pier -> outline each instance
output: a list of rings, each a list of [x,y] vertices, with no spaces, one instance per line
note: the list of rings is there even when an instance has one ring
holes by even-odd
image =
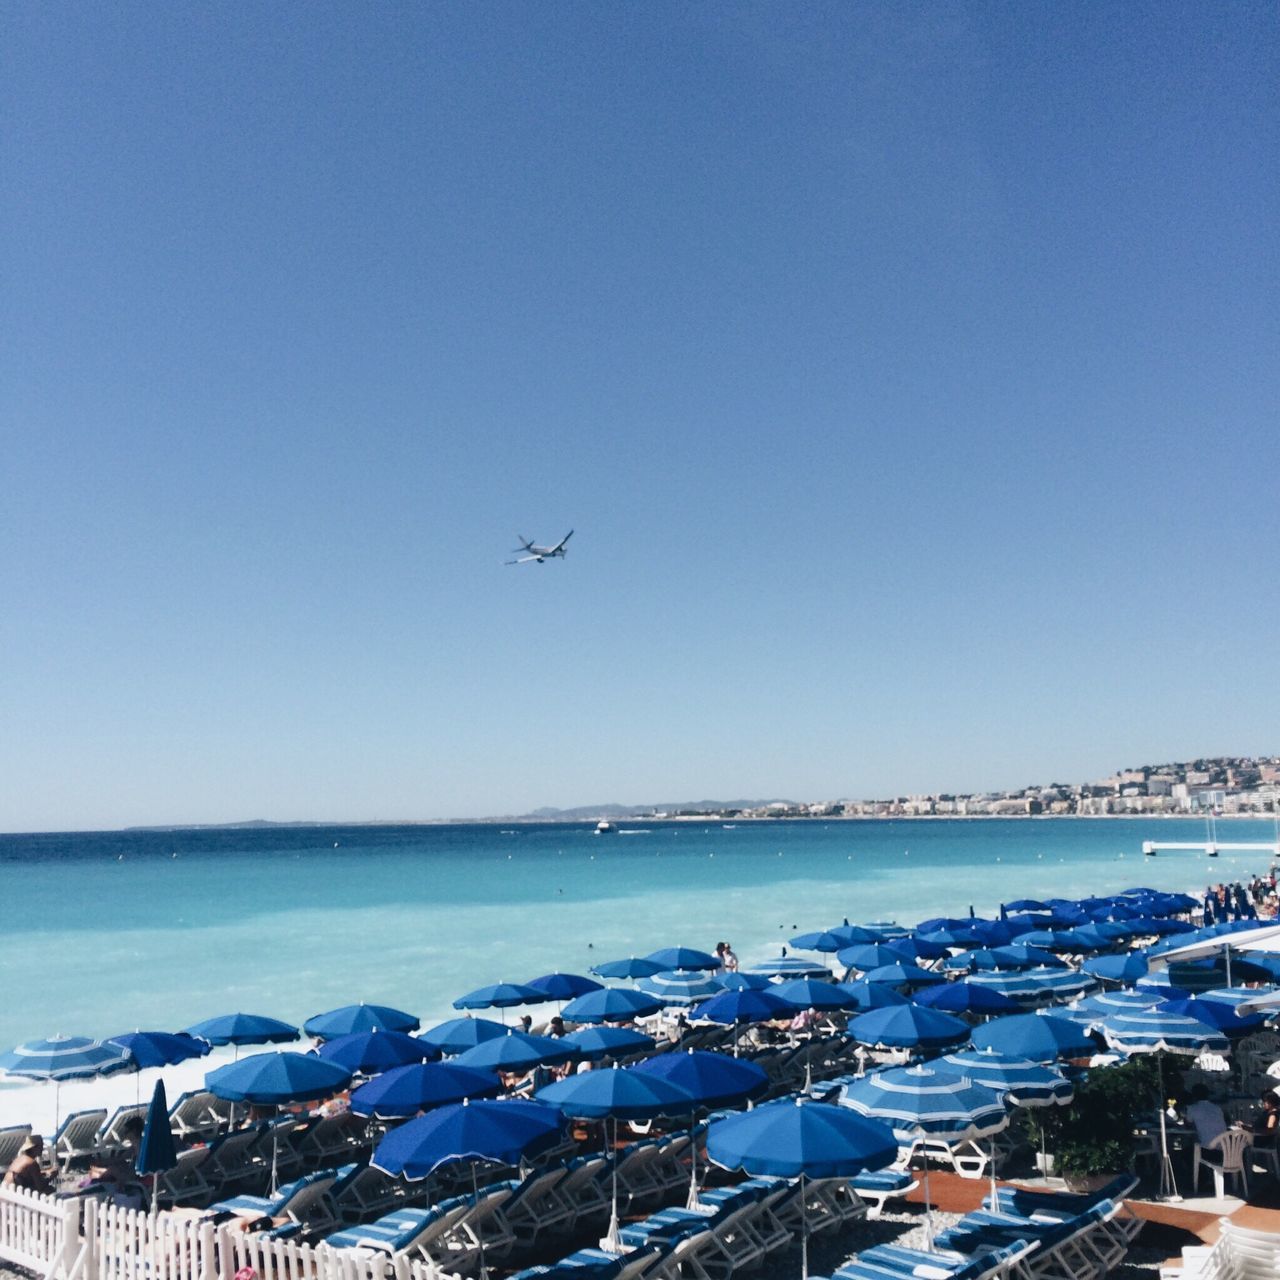
[[[1202,852],[1211,857],[1217,857],[1221,851],[1233,852],[1240,851],[1268,852],[1275,858],[1280,858],[1280,842],[1222,842],[1216,841],[1194,842],[1167,842],[1143,841],[1142,851],[1145,856],[1154,856],[1163,851],[1193,851]]]

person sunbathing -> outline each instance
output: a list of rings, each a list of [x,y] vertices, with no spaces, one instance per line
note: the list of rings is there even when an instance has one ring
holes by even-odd
[[[44,1148],[43,1136],[33,1133],[26,1140],[4,1175],[3,1185],[7,1187],[49,1194],[54,1193],[54,1187],[39,1164]]]

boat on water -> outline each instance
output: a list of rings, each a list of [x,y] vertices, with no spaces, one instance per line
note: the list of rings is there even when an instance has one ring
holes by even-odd
[[[602,819],[597,824],[594,830],[594,835],[617,834],[618,828],[616,824],[610,821]]]

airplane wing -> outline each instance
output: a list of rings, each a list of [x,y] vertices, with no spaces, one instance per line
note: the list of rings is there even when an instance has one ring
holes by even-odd
[[[504,562],[507,565],[513,565],[534,562],[542,562],[545,557],[539,556],[531,555]]]
[[[553,550],[552,554],[563,551],[567,543],[572,536],[574,531],[572,529],[565,536],[556,546]]]

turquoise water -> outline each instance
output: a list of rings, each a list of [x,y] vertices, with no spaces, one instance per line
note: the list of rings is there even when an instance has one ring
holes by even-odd
[[[524,980],[554,970],[585,972],[592,963],[679,943],[710,949],[720,938],[731,941],[745,964],[774,953],[792,933],[852,919],[895,918],[908,924],[929,915],[992,911],[1001,899],[1114,891],[1138,884],[1190,890],[1267,867],[1267,854],[1140,856],[1143,839],[1203,840],[1204,824],[1193,820],[1016,820],[792,822],[653,824],[646,834],[595,837],[589,825],[300,828],[239,831],[0,836],[3,905],[0,917],[0,1047],[54,1032],[109,1036],[131,1028],[174,1028],[235,1008],[295,1020],[358,999],[394,1004],[432,1021],[451,1015],[451,999],[483,982]],[[1271,822],[1234,821],[1218,827],[1223,840],[1272,840]]]

